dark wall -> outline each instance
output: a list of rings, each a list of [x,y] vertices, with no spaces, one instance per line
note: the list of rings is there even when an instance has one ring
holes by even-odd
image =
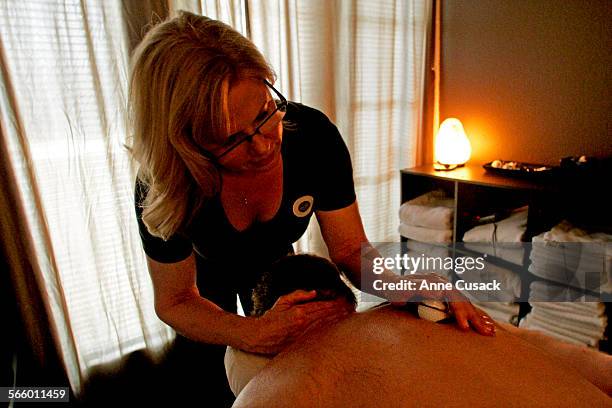
[[[440,118],[457,117],[462,120],[473,147],[472,162],[481,163],[496,159],[555,164],[561,157],[573,155],[612,156],[610,70],[612,59],[612,0],[451,0],[442,2],[441,73],[441,91]]]

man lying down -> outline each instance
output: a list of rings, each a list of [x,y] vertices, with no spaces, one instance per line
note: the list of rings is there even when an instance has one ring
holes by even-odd
[[[311,327],[291,345],[273,358],[251,354],[229,348],[226,353],[226,370],[232,390],[239,396],[232,407],[320,407],[499,406],[569,406],[596,407],[612,406],[612,399],[607,396],[612,390],[612,357],[595,351],[559,342],[539,333],[499,324],[496,337],[479,336],[460,330],[453,325],[432,323],[395,308],[384,305],[361,313],[350,313],[336,321],[322,321]],[[355,311],[355,297],[341,279],[339,270],[326,259],[310,255],[293,255],[278,261],[263,278],[253,293],[254,314],[262,315],[282,296],[297,290],[316,290],[319,299],[335,299],[346,304],[348,310]]]

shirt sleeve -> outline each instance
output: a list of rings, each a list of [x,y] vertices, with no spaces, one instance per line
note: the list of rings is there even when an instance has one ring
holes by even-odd
[[[135,190],[135,208],[139,231],[144,251],[149,258],[161,263],[173,263],[181,261],[189,257],[192,251],[192,244],[190,240],[177,234],[171,237],[167,240],[154,236],[148,231],[142,219],[142,215],[143,209],[141,204],[144,200],[147,193],[147,186],[138,179],[137,180]]]
[[[313,160],[317,169],[319,189],[318,203],[314,204],[318,210],[329,211],[344,208],[355,202],[356,198],[353,177],[353,169],[348,148],[337,128],[325,115],[319,112],[320,118],[317,122],[319,128],[313,130],[315,143]]]

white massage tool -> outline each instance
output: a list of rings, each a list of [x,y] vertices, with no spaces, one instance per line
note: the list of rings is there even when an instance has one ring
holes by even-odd
[[[438,322],[445,319],[449,318],[451,315],[446,303],[440,301],[430,300],[426,300],[419,303],[417,311],[420,318],[430,321],[434,322]]]

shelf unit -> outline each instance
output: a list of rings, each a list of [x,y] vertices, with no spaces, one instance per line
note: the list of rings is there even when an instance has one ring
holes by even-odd
[[[408,169],[401,170],[401,203],[406,202],[427,192],[439,188],[443,189],[450,197],[454,197],[455,213],[453,231],[453,242],[457,242],[472,225],[471,220],[472,215],[484,215],[502,210],[515,208],[525,205],[529,205],[527,239],[541,232],[548,230],[562,218],[559,206],[555,204],[561,198],[562,190],[557,182],[533,181],[507,177],[488,173],[480,166],[469,165],[449,171],[435,171],[432,165],[425,165]]]
[[[528,205],[527,228],[524,241],[530,242],[532,237],[550,229],[563,219],[575,220],[578,226],[586,214],[587,222],[593,215],[593,211],[584,211],[587,207],[573,198],[578,194],[584,196],[587,191],[596,191],[594,184],[598,181],[592,180],[561,180],[557,177],[548,177],[537,180],[517,178],[493,174],[476,165],[468,165],[449,171],[438,171],[430,164],[401,170],[401,204],[435,189],[443,189],[449,197],[454,197],[453,247],[460,241],[466,231],[474,226],[474,215],[484,216]],[[521,302],[519,318],[523,317],[530,311],[528,302]],[[511,267],[507,261],[490,256],[489,261],[504,267]],[[528,294],[531,279],[522,279],[521,290]],[[606,219],[602,219],[601,229],[608,232],[611,223]],[[522,268],[526,269],[529,262],[529,252],[525,251]],[[600,349],[609,352],[609,342],[602,342]],[[610,305],[606,303],[606,313],[610,317]],[[605,334],[610,337],[610,324]],[[401,236],[401,242],[408,242],[407,238]],[[533,275],[533,279],[541,279]]]

